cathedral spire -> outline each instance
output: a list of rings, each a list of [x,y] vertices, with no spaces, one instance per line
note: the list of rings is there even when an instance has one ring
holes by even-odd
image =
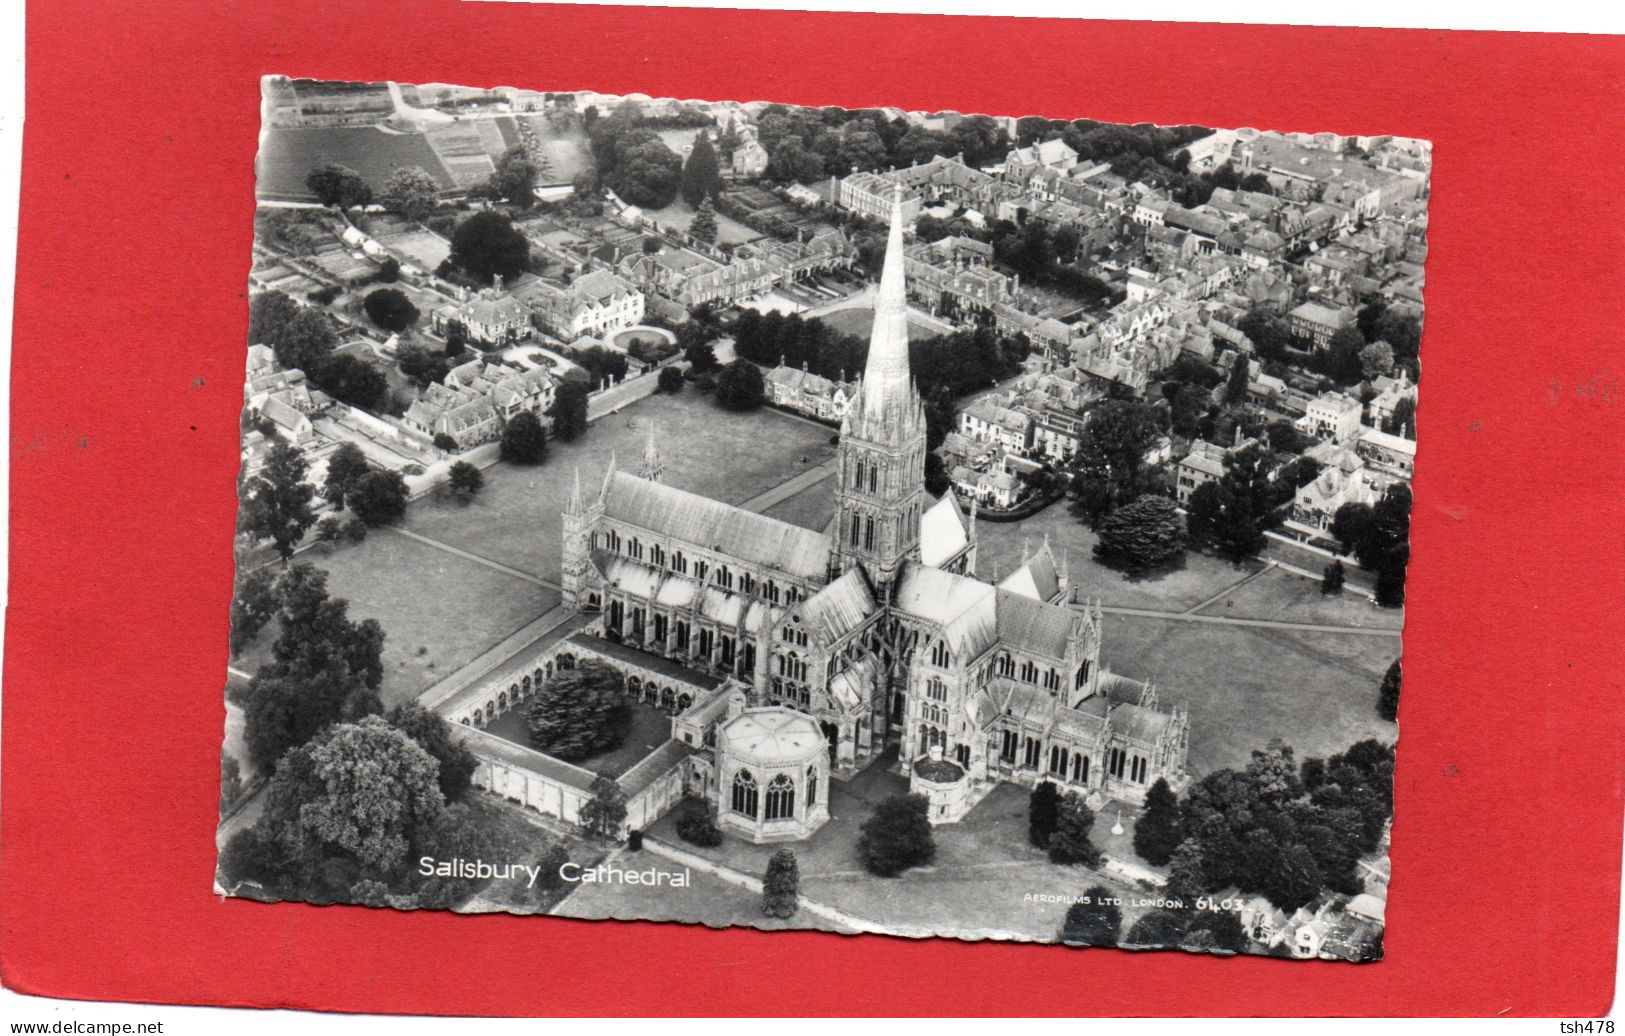
[[[888,240],[881,278],[874,304],[875,315],[863,380],[863,394],[866,407],[878,415],[889,402],[903,402],[912,394],[908,347],[907,306],[905,286],[904,227],[902,201],[902,188],[900,184],[894,188]]]
[[[583,514],[585,510],[584,501],[582,495],[581,482],[579,464],[574,470],[573,488],[567,504],[565,513],[578,516]]]

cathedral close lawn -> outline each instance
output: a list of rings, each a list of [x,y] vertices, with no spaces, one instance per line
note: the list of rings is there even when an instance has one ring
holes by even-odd
[[[549,441],[545,462],[532,468],[499,463],[485,471],[485,488],[469,506],[428,498],[411,504],[405,524],[407,529],[550,580],[558,580],[562,539],[560,516],[570,494],[575,469],[579,464],[584,493],[597,493],[612,453],[621,469],[636,472],[653,427],[668,484],[732,503],[742,503],[835,456],[829,440],[835,431],[769,410],[738,414],[716,407],[709,397],[688,386],[678,395],[657,394],[592,424],[586,434],[575,442]]]

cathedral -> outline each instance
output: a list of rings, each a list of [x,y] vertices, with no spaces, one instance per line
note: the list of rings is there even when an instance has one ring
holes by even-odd
[[[611,465],[596,492],[584,493],[578,476],[564,515],[562,581],[565,606],[592,614],[591,634],[690,671],[723,678],[710,698],[677,702],[673,735],[695,745],[695,783],[715,802],[723,826],[759,841],[805,837],[826,819],[829,781],[850,778],[893,746],[912,790],[928,797],[932,823],[956,822],[998,783],[1052,781],[1101,805],[1109,797],[1136,804],[1158,778],[1186,784],[1187,714],[1160,706],[1153,686],[1112,674],[1100,664],[1102,616],[1099,604],[1080,600],[1065,558],[1044,542],[997,583],[978,578],[976,523],[950,492],[935,501],[925,492],[926,422],[922,400],[909,369],[902,200],[895,196],[866,367],[840,430],[834,516],[821,533],[666,485],[653,437],[636,473]]]

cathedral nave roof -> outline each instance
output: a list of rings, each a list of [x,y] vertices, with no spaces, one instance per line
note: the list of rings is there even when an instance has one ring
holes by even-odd
[[[954,557],[969,543],[968,525],[951,489],[941,499],[922,514],[920,520],[920,550],[922,564],[935,567]]]
[[[712,550],[742,562],[776,569],[798,578],[821,579],[827,574],[830,548],[828,538],[820,533],[657,482],[643,479],[617,470],[605,482],[604,515],[698,549]]]
[[[807,599],[798,607],[803,623],[829,643],[833,643],[859,626],[876,611],[877,606],[861,568],[854,567]]]

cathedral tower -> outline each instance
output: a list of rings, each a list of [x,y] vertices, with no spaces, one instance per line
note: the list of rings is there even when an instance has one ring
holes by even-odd
[[[924,489],[926,430],[923,403],[910,373],[903,245],[902,195],[900,186],[894,194],[888,242],[875,307],[875,316],[865,369],[859,387],[843,421],[839,448],[834,553],[835,575],[860,564],[878,591],[889,589],[905,560],[918,560],[920,516],[928,501]]]

